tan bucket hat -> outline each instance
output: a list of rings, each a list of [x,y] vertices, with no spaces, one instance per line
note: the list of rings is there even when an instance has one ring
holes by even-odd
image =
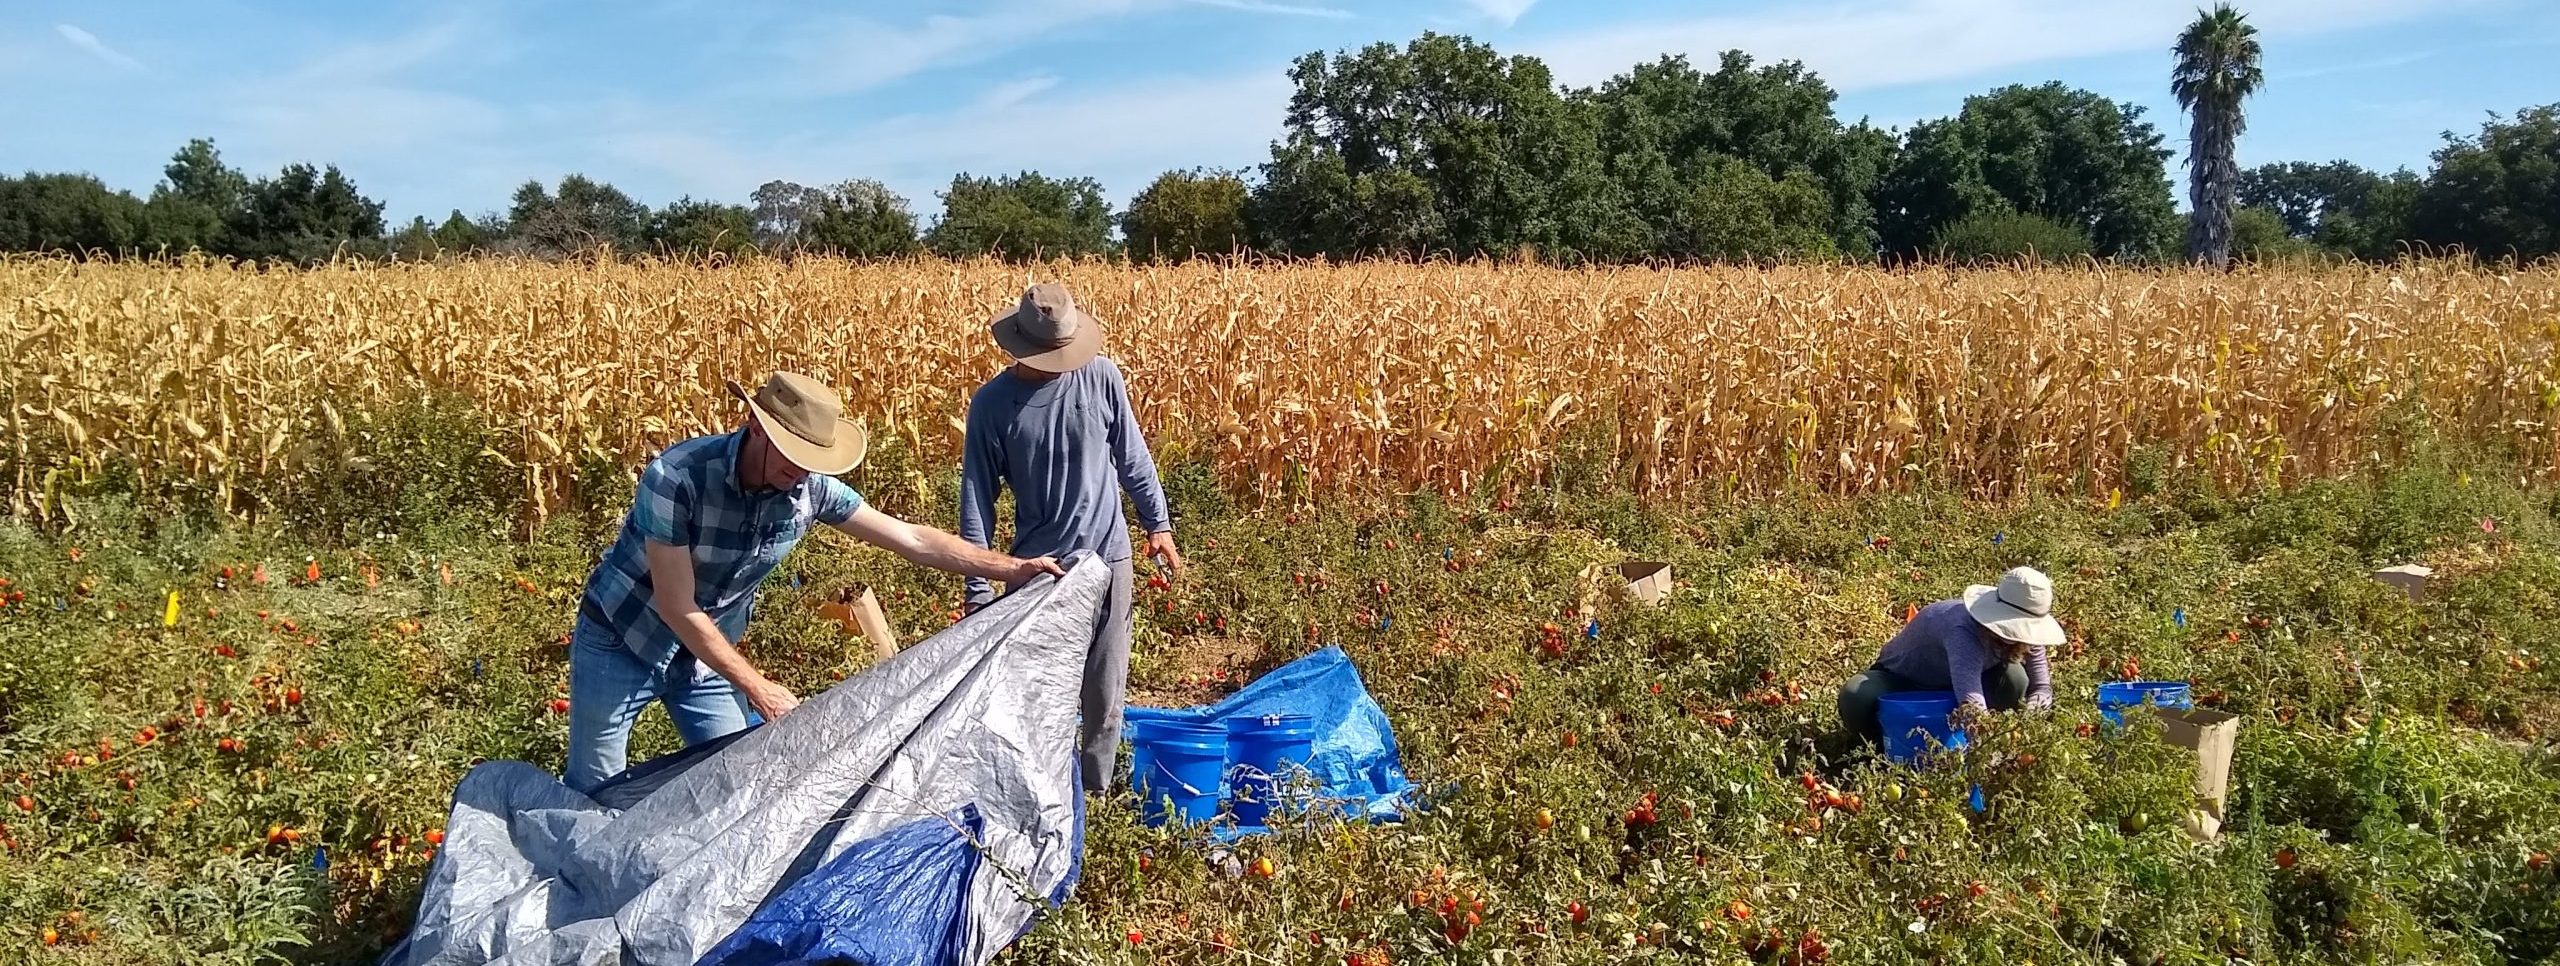
[[[2018,567],[2003,573],[1997,587],[1978,585],[1969,586],[1963,595],[1964,605],[1972,618],[1994,634],[2008,640],[2040,647],[2056,647],[2067,640],[2063,627],[2051,616],[2054,597],[2052,583],[2046,575],[2032,568]]]
[[[1038,283],[1027,288],[1016,309],[991,321],[989,328],[994,340],[1020,364],[1047,373],[1072,373],[1095,360],[1104,339],[1101,322],[1079,308],[1066,288],[1059,283]]]
[[[867,450],[867,432],[858,424],[843,417],[841,400],[831,389],[809,376],[788,372],[774,372],[751,396],[734,380],[725,381],[727,389],[747,404],[760,426],[786,459],[809,472],[830,475],[848,472],[860,464]]]

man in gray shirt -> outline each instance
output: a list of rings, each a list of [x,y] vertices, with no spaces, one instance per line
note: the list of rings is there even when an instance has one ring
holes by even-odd
[[[1182,568],[1162,487],[1143,433],[1136,422],[1120,368],[1099,354],[1104,334],[1100,322],[1078,308],[1063,285],[1042,282],[1027,289],[1015,310],[992,321],[989,331],[1015,363],[975,391],[967,413],[959,535],[989,549],[999,487],[1011,487],[1015,500],[1014,552],[1062,558],[1078,550],[1092,551],[1112,568],[1111,588],[1086,659],[1081,696],[1080,780],[1087,791],[1106,791],[1114,781],[1131,636],[1133,583],[1132,550],[1121,494],[1134,502],[1149,554],[1178,576]],[[967,583],[969,611],[984,605],[994,597],[987,580],[973,576]]]

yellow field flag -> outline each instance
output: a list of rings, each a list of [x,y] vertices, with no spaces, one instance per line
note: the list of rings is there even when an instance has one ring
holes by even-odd
[[[168,594],[164,615],[164,627],[175,627],[178,622],[180,606],[180,593],[173,588]]]

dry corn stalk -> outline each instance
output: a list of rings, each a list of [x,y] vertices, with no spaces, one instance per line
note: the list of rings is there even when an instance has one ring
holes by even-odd
[[[1901,487],[1924,475],[1978,491],[2117,485],[2136,446],[2159,445],[2190,469],[2242,486],[2337,472],[2384,454],[2380,422],[2395,403],[2421,406],[2441,433],[2503,445],[2543,472],[2554,470],[2560,405],[2560,267],[2488,270],[2450,262],[2306,271],[1889,271],[1849,267],[1665,270],[1385,264],[1144,268],[1083,262],[1045,266],[1110,325],[1109,353],[1127,369],[1143,424],[1166,456],[1207,459],[1237,491],[1273,498],[1292,480],[1318,487],[1369,482],[1448,491],[1539,482],[1571,444],[1585,446],[1631,485],[1652,493],[1806,485],[1843,494]],[[226,499],[355,451],[350,424],[428,391],[459,393],[511,432],[512,443],[487,454],[522,473],[529,508],[556,507],[582,454],[636,464],[669,442],[734,419],[718,381],[792,367],[831,381],[878,436],[908,445],[927,469],[955,463],[967,394],[1003,363],[982,325],[1018,295],[1024,269],[990,262],[762,262],[733,267],[495,262],[252,273],[217,265],[90,264],[0,259],[0,350],[8,359],[11,482],[22,507],[42,495],[50,472],[129,464],[150,484],[199,486]]]

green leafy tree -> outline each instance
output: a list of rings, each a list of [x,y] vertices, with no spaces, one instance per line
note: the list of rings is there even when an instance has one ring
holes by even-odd
[[[2044,217],[2074,229],[2090,240],[2097,255],[2118,259],[2164,258],[2176,243],[2179,225],[2158,131],[2140,119],[2141,108],[2054,83],[2036,87],[2010,86],[1968,99],[1956,117],[1916,125],[1877,192],[1878,231],[1885,251],[1902,256],[1930,251],[1946,227],[1973,214],[2001,207]]]
[[[1244,214],[1249,191],[1241,178],[1231,173],[1198,170],[1165,172],[1136,196],[1120,220],[1126,247],[1133,258],[1146,261],[1182,261],[1201,255],[1226,255],[1243,248],[1247,237]]]
[[[717,253],[733,257],[756,250],[754,218],[750,209],[738,205],[694,200],[687,195],[652,215],[648,236],[651,243],[661,250],[694,255]]]
[[[211,139],[193,139],[175,153],[163,170],[164,180],[153,190],[149,203],[155,241],[174,249],[198,248],[215,253],[237,254],[226,235],[227,223],[240,216],[250,185],[246,175],[224,164]]]
[[[801,243],[804,226],[816,216],[828,192],[787,181],[775,180],[762,184],[750,194],[751,210],[757,244],[769,253],[786,254],[797,250]]]
[[[2308,239],[2292,234],[2283,215],[2274,209],[2261,207],[2242,207],[2234,213],[2232,221],[2231,249],[2233,257],[2260,264],[2308,259],[2322,254],[2322,249]]]
[[[945,194],[943,214],[926,238],[935,252],[951,257],[990,255],[1011,259],[1098,254],[1110,248],[1111,213],[1097,182],[1090,178],[1053,179],[1030,171],[1012,176],[982,178],[958,174]]]
[[[443,254],[435,238],[435,228],[422,216],[415,216],[412,221],[391,234],[386,240],[387,248],[394,260],[414,262],[435,260]]]
[[[1733,170],[1715,159],[1732,159],[1761,174],[1747,186],[1764,189],[1784,183],[1816,187],[1825,203],[1813,210],[1756,197],[1745,204],[1785,212],[1802,222],[1778,226],[1778,233],[1797,238],[1809,227],[1829,237],[1827,248],[1846,253],[1872,252],[1875,242],[1870,196],[1896,148],[1890,135],[1866,125],[1843,127],[1833,113],[1834,92],[1795,61],[1759,66],[1740,51],[1730,51],[1712,73],[1694,69],[1683,56],[1640,65],[1581,97],[1597,115],[1599,145],[1612,173],[1652,232],[1655,254],[1697,258],[1703,249],[1723,249],[1728,257],[1765,257],[1804,247],[1800,240],[1772,248],[1761,245],[1698,245],[1698,229],[1679,220],[1697,209],[1695,176],[1715,178],[1723,191],[1740,187]]]
[[[508,217],[508,245],[517,251],[543,258],[559,258],[609,248],[625,252],[645,251],[651,219],[649,208],[609,184],[572,173],[560,179],[556,194],[537,181],[529,181],[515,191]]]
[[[851,258],[886,258],[913,254],[919,247],[917,220],[907,201],[874,179],[847,180],[816,193],[792,234],[799,249]]]
[[[2092,243],[2078,228],[2035,214],[1995,208],[1974,213],[1944,227],[1934,243],[1934,252],[1941,258],[1967,265],[2002,264],[2030,259],[2049,264],[2064,263],[2090,255]]]
[[[1433,187],[1421,177],[1400,169],[1385,169],[1355,175],[1337,150],[1310,144],[1275,147],[1273,160],[1265,165],[1263,181],[1248,200],[1248,224],[1259,250],[1304,257],[1421,257],[1442,246],[1445,235]]]
[[[2174,49],[2177,59],[2171,80],[2172,93],[2191,117],[2189,198],[2191,211],[2186,239],[2187,258],[2219,267],[2227,266],[2232,245],[2232,222],[2239,171],[2234,156],[2236,138],[2246,129],[2242,102],[2263,85],[2262,50],[2254,27],[2228,3],[2221,3],[2204,12],[2183,32]]]
[[[247,187],[240,210],[228,222],[225,230],[233,253],[247,259],[283,261],[306,265],[327,261],[341,254],[380,255],[384,226],[381,203],[365,197],[334,165],[319,169],[307,164],[288,165],[276,177],[257,180]]]
[[[500,236],[499,226],[467,220],[457,208],[432,231],[432,239],[439,250],[447,253],[464,254],[481,252]]]
[[[1381,42],[1354,53],[1302,55],[1289,71],[1296,90],[1252,208],[1255,233],[1275,250],[1302,255],[1417,254],[1431,252],[1499,257],[1530,250],[1561,260],[1609,259],[1642,253],[1643,231],[1622,186],[1612,179],[1599,150],[1599,126],[1591,113],[1561,95],[1544,63],[1530,57],[1507,57],[1466,38],[1427,33],[1400,49]]]
[[[97,179],[85,174],[29,174],[16,178],[0,178],[0,251],[120,254],[146,246],[151,225],[144,203],[123,192],[113,191]]]
[[[2560,253],[2560,103],[2527,108],[2511,119],[2493,118],[2473,137],[2448,136],[2447,144],[2434,153],[2434,167],[2415,201],[2411,227],[2417,239],[2436,246],[2457,246],[2488,257],[2540,258]]]
[[[2413,225],[2424,182],[2418,175],[2403,168],[2385,176],[2351,203],[2323,212],[2316,240],[2323,249],[2370,261],[2388,261],[2401,256],[2415,236]]]
[[[2266,209],[2277,215],[2291,236],[2306,238],[2319,234],[2325,217],[2359,208],[2382,183],[2384,177],[2351,162],[2341,160],[2327,163],[2285,162],[2266,164],[2240,172],[2234,199],[2241,207]]]
[[[1667,213],[1655,254],[1681,260],[1761,262],[1793,258],[1830,258],[1837,253],[1828,227],[1831,199],[1820,180],[1799,167],[1779,181],[1739,158],[1709,154],[1698,158],[1672,188],[1675,207]]]

